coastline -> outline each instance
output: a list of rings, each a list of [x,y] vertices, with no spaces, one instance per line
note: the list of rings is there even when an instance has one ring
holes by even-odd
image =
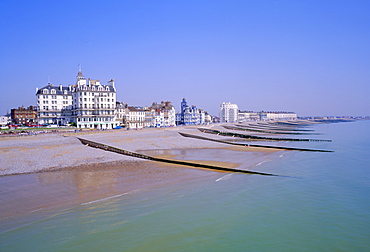
[[[87,147],[81,144],[77,137],[82,137],[88,140],[94,141],[130,151],[137,152],[164,150],[195,149],[224,149],[263,152],[275,152],[275,150],[260,149],[252,148],[231,148],[225,144],[191,139],[180,136],[177,132],[198,132],[195,126],[182,127],[155,129],[127,130],[95,131],[79,133],[72,133],[62,134],[58,133],[32,136],[6,137],[0,139],[1,163],[0,176],[32,173],[37,172],[41,172],[72,168],[87,164],[91,165],[102,163],[130,161],[131,162],[143,162],[143,160]]]
[[[273,160],[276,153],[281,151],[257,148],[246,148],[182,137],[178,132],[185,132],[198,133],[196,126],[169,128],[133,130],[92,131],[91,132],[60,134],[61,133],[2,138],[0,140],[1,161],[3,165],[0,169],[0,187],[1,195],[0,220],[11,222],[18,216],[52,211],[54,209],[64,209],[74,206],[131,193],[138,190],[144,190],[158,186],[191,180],[212,178],[216,180],[228,173],[205,169],[143,160],[93,148],[84,145],[75,137],[82,137],[89,140],[111,145],[125,150],[147,154],[157,157],[191,161],[199,163],[218,165],[230,168],[250,169],[268,160]]]

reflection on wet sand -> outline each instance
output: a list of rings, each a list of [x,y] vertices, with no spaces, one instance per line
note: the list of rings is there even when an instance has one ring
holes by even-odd
[[[50,172],[39,173],[0,177],[0,220],[25,214],[34,212],[38,212],[58,208],[67,208],[69,207],[135,190],[201,176],[209,176],[209,172],[183,168],[160,164],[153,162],[114,162],[106,164],[98,164],[82,166]]]

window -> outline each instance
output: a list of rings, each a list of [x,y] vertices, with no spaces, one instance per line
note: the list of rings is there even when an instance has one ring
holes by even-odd
[[[53,88],[51,91],[51,94],[55,94],[56,92],[55,88],[54,90]]]

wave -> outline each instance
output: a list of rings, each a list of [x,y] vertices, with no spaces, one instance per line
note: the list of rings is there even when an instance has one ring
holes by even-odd
[[[269,161],[271,160],[266,160],[262,161],[256,164],[255,166],[259,166],[264,163]]]
[[[214,181],[217,182],[224,180],[230,179],[232,175],[232,173],[225,175],[221,177]]]
[[[103,201],[119,197],[126,195],[132,194],[138,192],[142,190],[133,190],[133,191],[120,194],[107,197],[101,199],[95,200],[89,202],[81,203],[81,205],[87,205]]]

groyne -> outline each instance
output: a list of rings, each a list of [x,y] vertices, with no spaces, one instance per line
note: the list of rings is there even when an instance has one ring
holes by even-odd
[[[144,159],[154,161],[174,164],[187,166],[200,168],[204,168],[222,172],[227,172],[242,173],[259,175],[272,176],[279,176],[277,175],[268,173],[252,171],[229,168],[211,165],[197,163],[185,161],[169,159],[161,158],[154,157],[121,149],[115,147],[81,138],[77,137],[81,143],[87,146],[100,149],[107,151],[113,152],[124,155]]]
[[[274,130],[285,131],[293,131],[302,132],[313,131],[315,130],[305,129],[297,129],[297,127],[292,127],[294,126],[289,127],[285,127],[277,126],[272,124],[268,124],[264,123],[265,124],[254,123],[256,124],[250,124],[246,125],[240,124],[236,124],[236,126],[241,127],[253,128],[260,129]]]
[[[311,139],[306,139],[286,138],[282,138],[266,137],[250,135],[247,135],[238,133],[228,132],[210,129],[202,128],[198,128],[198,130],[204,133],[217,134],[215,135],[227,136],[243,138],[251,140],[256,140],[275,141],[320,141],[331,142],[331,140]]]
[[[194,135],[186,133],[179,132],[179,134],[185,137],[188,137],[203,140],[211,141],[216,142],[233,145],[240,146],[248,147],[252,147],[265,148],[282,150],[299,151],[318,152],[334,152],[329,150],[309,149],[304,148],[288,147],[272,146],[266,145],[246,144],[229,142],[215,139],[203,137],[203,136]]]
[[[246,131],[262,133],[274,134],[289,135],[320,135],[317,133],[306,133],[300,132],[282,131],[277,130],[279,129],[274,130],[264,129],[260,129],[244,127],[228,126],[223,126],[225,129],[236,130]]]

